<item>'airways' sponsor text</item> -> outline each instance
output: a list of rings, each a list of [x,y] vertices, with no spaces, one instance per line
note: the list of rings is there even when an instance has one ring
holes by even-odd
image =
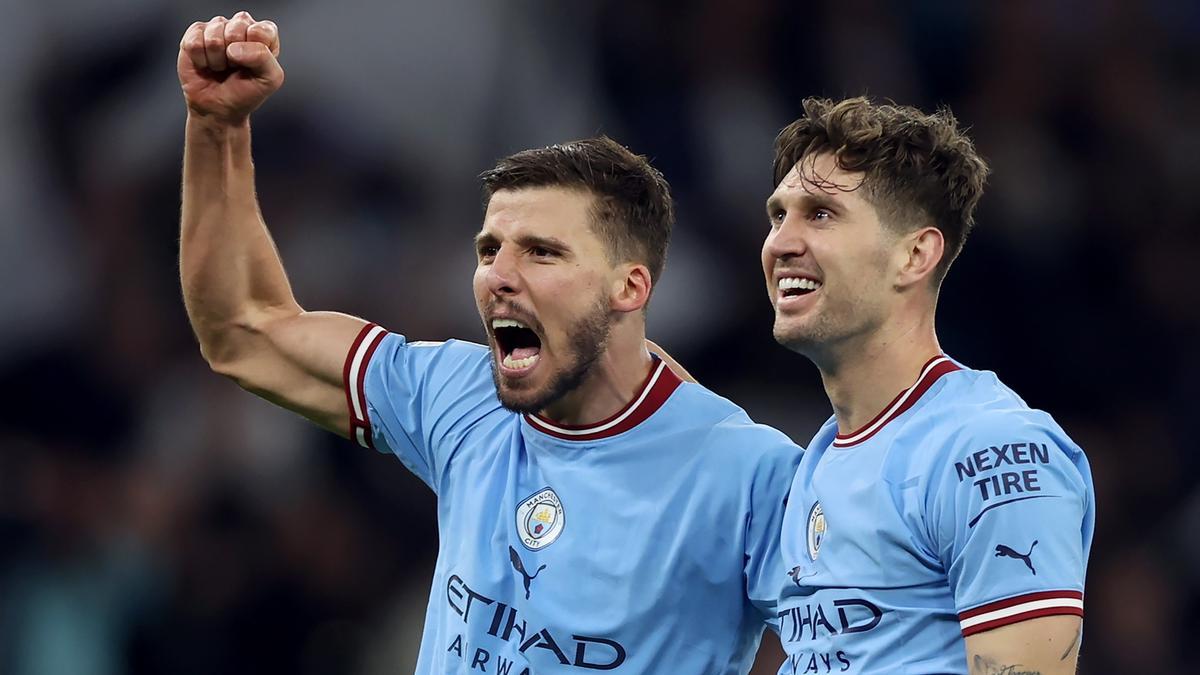
[[[592,670],[612,670],[623,664],[627,658],[627,651],[619,642],[607,638],[574,633],[556,636],[547,628],[530,627],[514,607],[479,593],[472,589],[457,575],[452,575],[447,582],[446,598],[450,607],[467,626],[472,625],[470,617],[473,611],[477,617],[474,625],[481,628],[486,621],[486,635],[515,645],[519,654],[524,656],[536,649],[544,650],[562,665]],[[464,654],[465,643],[460,634],[447,649],[463,658],[471,657],[472,667],[485,666],[492,656],[489,650],[476,646],[473,654]],[[527,667],[515,675],[532,675],[532,671]],[[502,659],[498,655],[495,662],[499,665]],[[506,661],[510,670],[513,663]]]

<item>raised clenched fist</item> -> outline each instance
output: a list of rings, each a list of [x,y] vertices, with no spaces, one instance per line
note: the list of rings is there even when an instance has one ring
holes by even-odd
[[[244,120],[283,84],[284,73],[277,60],[280,42],[278,28],[273,21],[256,21],[248,12],[242,11],[227,19],[219,15],[206,22],[196,22],[189,27],[181,40],[177,66],[179,78],[190,113],[229,123],[238,123]]]

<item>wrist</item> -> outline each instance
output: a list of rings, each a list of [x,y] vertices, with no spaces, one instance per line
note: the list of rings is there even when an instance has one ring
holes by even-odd
[[[190,128],[210,133],[223,135],[233,132],[248,132],[250,128],[249,115],[231,118],[202,113],[189,109],[187,119],[187,124]]]

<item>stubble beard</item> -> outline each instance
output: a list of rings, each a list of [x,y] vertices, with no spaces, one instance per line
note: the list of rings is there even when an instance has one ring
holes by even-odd
[[[502,386],[501,377],[494,358],[492,362],[492,374],[500,403],[507,409],[518,413],[533,414],[547,407],[573,391],[583,384],[606,349],[612,328],[612,315],[604,299],[600,298],[584,316],[573,324],[568,330],[567,341],[570,346],[570,361],[553,373],[547,383],[536,390],[525,392],[515,392]]]
[[[800,325],[782,326],[776,323],[773,330],[774,339],[781,345],[791,351],[811,358],[816,350],[822,346],[829,343],[834,330],[824,315],[820,315]]]
[[[869,331],[873,322],[868,319],[867,307],[861,302],[851,301],[819,307],[813,316],[804,317],[790,325],[780,326],[777,320],[773,328],[773,335],[778,343],[793,352],[804,356],[821,365],[843,347]]]

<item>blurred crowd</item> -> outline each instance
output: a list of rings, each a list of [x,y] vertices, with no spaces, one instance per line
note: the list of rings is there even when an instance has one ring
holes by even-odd
[[[448,0],[421,2],[274,0],[243,7],[280,25],[287,84],[254,118],[259,197],[302,305],[362,315],[415,338],[483,338],[468,286],[480,209],[476,174],[507,152],[605,132],[651,158],[672,183],[680,214],[665,276],[651,306],[650,333],[703,382],[804,444],[830,411],[813,366],[773,344],[759,261],[774,134],[798,114],[803,96],[866,94],[922,107],[951,106],[994,169],[977,228],[944,285],[938,327],[946,353],[973,367],[994,370],[1033,406],[1048,409],[1089,454],[1099,500],[1088,582],[1081,674],[1192,672],[1189,643],[1200,631],[1200,449],[1187,429],[1200,397],[1200,286],[1189,271],[1200,253],[1200,4],[1186,0],[830,1]],[[174,72],[178,40],[189,23],[244,8],[198,2],[50,0],[5,8],[9,29],[0,44],[0,665],[0,674],[25,675],[409,673],[415,660],[438,534],[433,495],[393,458],[362,450],[266,404],[206,370],[183,312],[177,274],[179,172],[185,113]]]

